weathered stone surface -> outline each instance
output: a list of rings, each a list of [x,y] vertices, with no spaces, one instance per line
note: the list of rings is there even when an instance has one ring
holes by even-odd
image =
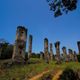
[[[78,51],[79,49],[79,55],[80,53],[80,41],[77,41]]]
[[[40,59],[44,59],[44,54],[41,50],[40,55]]]
[[[69,57],[70,57],[70,61],[74,61],[74,55],[72,49],[68,49]]]
[[[51,42],[50,45],[50,60],[53,60],[53,46]]]
[[[66,61],[67,61],[67,54],[66,47],[64,47],[62,48],[63,54],[63,60]]]
[[[60,42],[58,40],[55,44],[56,52],[56,60],[58,64],[61,63],[60,54]]]
[[[76,51],[74,51],[74,61],[77,62],[78,60]]]
[[[32,42],[33,38],[32,35],[29,35],[29,41],[28,46],[29,44],[28,49],[28,60],[31,56],[32,52]]]
[[[18,26],[17,29],[16,34],[16,38],[15,42],[14,47],[12,58],[13,63],[14,62],[19,62],[17,63],[24,62],[25,62],[25,57],[26,45],[27,33],[27,29],[26,28],[22,26]]]
[[[49,63],[49,56],[48,45],[48,39],[46,37],[44,40],[44,58],[47,63]]]

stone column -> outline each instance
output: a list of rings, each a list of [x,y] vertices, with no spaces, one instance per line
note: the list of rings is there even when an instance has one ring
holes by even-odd
[[[79,49],[79,56],[80,54],[80,41],[77,41],[78,51]]]
[[[29,39],[28,48],[28,59],[31,57],[32,53],[32,42],[33,38],[32,35],[29,35]]]
[[[62,49],[63,53],[64,62],[65,61],[67,61],[67,53],[65,45]]]
[[[50,59],[53,60],[53,46],[51,42],[50,45]]]
[[[47,64],[48,62],[49,64],[49,56],[48,45],[48,39],[46,37],[44,40],[44,58]]]
[[[23,26],[18,26],[17,29],[16,34],[16,38],[13,51],[12,60],[14,62],[24,63],[25,62],[25,58],[26,46],[27,33],[27,29]]]
[[[70,57],[70,61],[74,61],[73,49],[72,51],[72,49],[68,49],[69,57]]]
[[[78,62],[77,54],[75,50],[74,52],[74,61],[77,62]]]
[[[40,59],[43,59],[43,52],[41,50],[40,55]]]
[[[55,44],[56,52],[56,60],[58,64],[61,63],[60,54],[60,42],[58,40]]]
[[[0,42],[0,56],[1,58],[2,48],[2,44]]]

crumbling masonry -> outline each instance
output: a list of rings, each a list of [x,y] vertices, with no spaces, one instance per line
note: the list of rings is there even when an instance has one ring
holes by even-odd
[[[46,37],[44,40],[44,58],[47,63],[49,63],[49,56],[48,45],[48,39]]]
[[[77,42],[79,53],[80,56],[80,41],[77,41]]]
[[[33,39],[32,35],[29,35],[29,39],[28,50],[28,59],[31,57],[32,53],[32,39]]]
[[[50,45],[50,60],[53,60],[53,46],[51,42]]]
[[[58,64],[61,63],[60,52],[60,42],[58,40],[55,44],[56,52],[56,60]]]
[[[16,38],[15,42],[14,47],[12,58],[13,62],[25,62],[25,57],[26,45],[27,33],[27,29],[26,28],[22,26],[18,26],[17,29],[16,34]]]
[[[62,46],[63,55],[64,61],[68,61],[67,57],[67,53],[65,45],[63,48]]]

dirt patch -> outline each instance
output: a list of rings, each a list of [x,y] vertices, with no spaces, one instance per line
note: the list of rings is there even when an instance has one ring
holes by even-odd
[[[35,76],[28,80],[37,80],[45,74],[49,72],[49,70],[48,70],[46,71],[45,71]],[[26,78],[25,80],[27,80]]]
[[[58,79],[60,75],[61,73],[62,75],[62,70],[58,69],[55,69],[46,74],[41,77],[40,80],[58,80]]]
[[[62,74],[62,70],[59,70],[55,75],[52,80],[58,80],[59,76]]]

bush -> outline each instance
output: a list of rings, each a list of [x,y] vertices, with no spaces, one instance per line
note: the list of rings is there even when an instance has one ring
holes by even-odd
[[[40,58],[40,54],[38,54],[32,53],[32,56],[30,57],[35,58]]]
[[[61,76],[60,74],[60,78],[57,80],[79,80],[78,74],[74,71],[72,69],[68,69],[68,68],[64,70],[62,74]]]
[[[12,58],[13,49],[13,45],[7,45],[7,47],[5,48],[3,48],[0,58],[1,59],[8,59]]]

